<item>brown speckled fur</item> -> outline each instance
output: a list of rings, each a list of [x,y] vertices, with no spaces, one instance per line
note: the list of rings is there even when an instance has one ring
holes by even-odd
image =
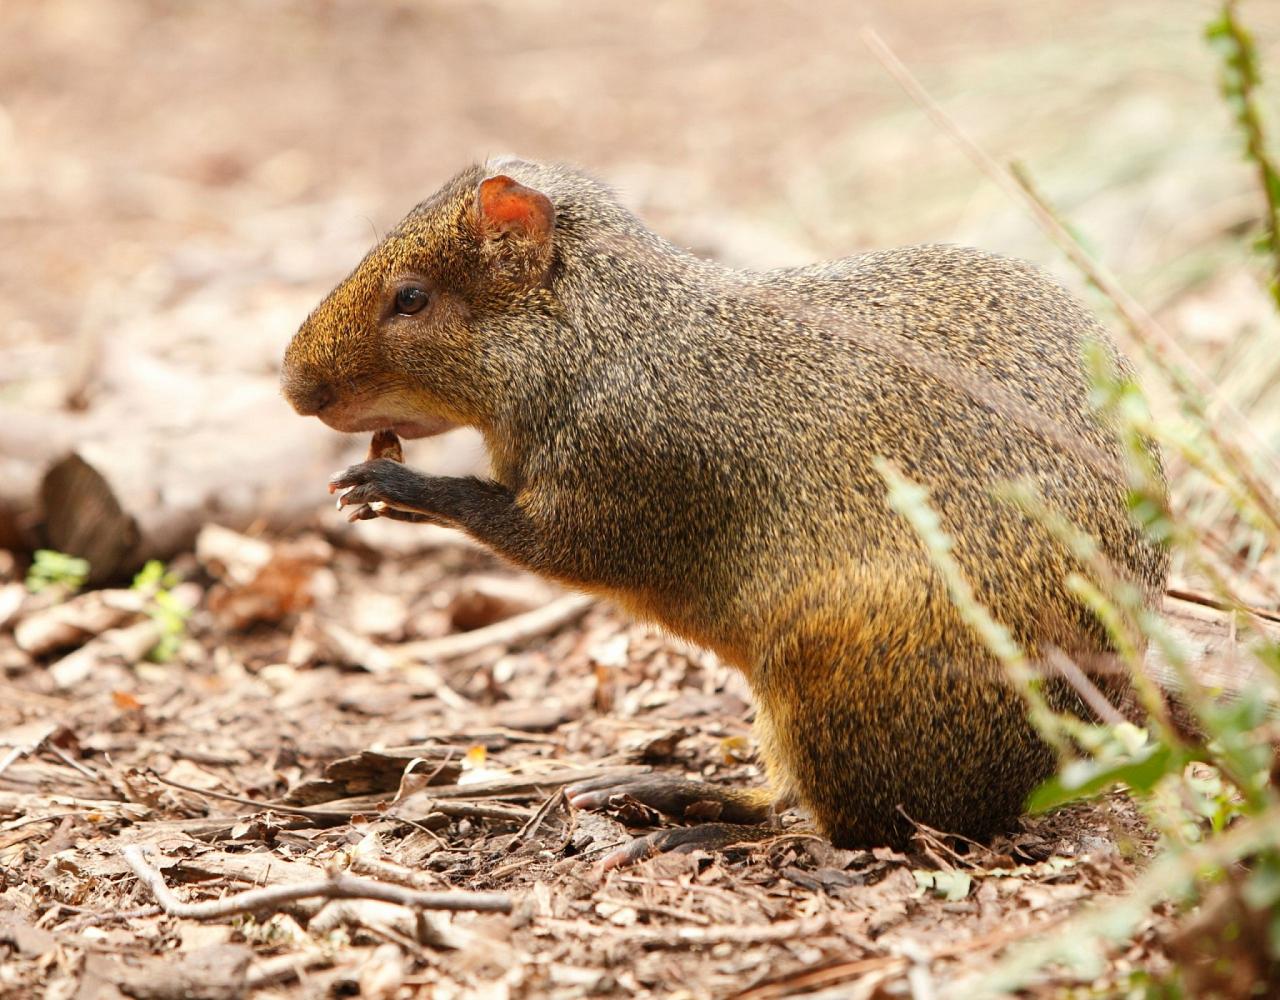
[[[1084,340],[1107,335],[1071,296],[1027,264],[949,245],[895,249],[813,266],[760,273],[737,272],[683,253],[651,233],[598,183],[569,168],[507,160],[464,171],[408,216],[310,316],[286,356],[285,392],[296,401],[321,382],[335,388],[343,421],[372,415],[386,423],[436,418],[480,428],[491,452],[495,483],[460,485],[455,514],[440,514],[533,571],[609,597],[716,651],[745,672],[758,700],[757,731],[775,795],[804,804],[836,844],[902,843],[909,829],[899,810],[936,827],[979,836],[1008,823],[1053,762],[997,666],[958,618],[912,529],[888,508],[873,459],[882,455],[928,488],[978,596],[1032,653],[1052,645],[1077,653],[1106,649],[1103,632],[1063,586],[1076,564],[1046,531],[991,494],[993,485],[1029,479],[1055,508],[1094,535],[1107,555],[1155,597],[1163,587],[1167,557],[1130,523],[1117,443],[1089,408],[1081,360]],[[498,172],[547,195],[556,210],[550,245],[486,237],[477,221],[476,187]],[[435,293],[426,316],[390,317],[395,282],[413,274]],[[491,528],[481,508],[510,498],[501,529]]]

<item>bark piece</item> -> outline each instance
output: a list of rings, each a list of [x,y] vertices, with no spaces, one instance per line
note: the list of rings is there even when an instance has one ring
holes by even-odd
[[[244,944],[224,944],[196,950],[176,957],[160,956],[149,959],[139,967],[123,967],[109,975],[123,993],[138,1000],[238,1000],[246,994],[248,969],[253,957],[253,950]]]
[[[161,641],[162,633],[159,625],[150,618],[126,627],[109,630],[50,666],[50,675],[58,687],[65,690],[73,687],[85,680],[100,665],[107,662],[117,662],[130,665],[140,662]]]
[[[325,768],[323,780],[306,782],[291,790],[283,801],[292,805],[312,805],[341,798],[381,792],[393,792],[398,789],[406,767],[415,760],[425,762],[417,768],[432,775],[432,783],[455,784],[462,771],[461,763],[466,754],[466,747],[430,745],[367,750],[332,762]]]
[[[50,547],[86,559],[90,565],[89,585],[99,585],[116,576],[129,564],[140,543],[141,535],[137,520],[125,511],[119,499],[103,475],[77,453],[71,453],[57,462],[46,473],[40,485],[41,506],[45,514],[44,533]]]
[[[211,523],[202,529],[197,539],[196,553],[199,560],[220,582],[208,592],[208,607],[225,627],[238,630],[259,622],[276,622],[313,605],[316,572],[332,559],[333,551],[327,542],[315,537],[306,537],[274,545]]]
[[[25,616],[15,627],[14,634],[18,646],[33,656],[42,656],[57,649],[81,643],[119,625],[144,611],[146,599],[141,593],[129,590],[103,590],[89,592]]]

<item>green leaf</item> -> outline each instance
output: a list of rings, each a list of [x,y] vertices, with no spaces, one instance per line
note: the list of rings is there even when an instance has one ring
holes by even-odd
[[[967,873],[958,870],[948,871],[935,871],[915,870],[913,875],[921,893],[930,892],[946,901],[955,902],[966,898],[972,886],[972,879]]]
[[[1151,744],[1119,760],[1081,760],[1069,762],[1053,777],[1039,786],[1029,798],[1027,808],[1032,812],[1043,812],[1077,799],[1095,796],[1123,783],[1136,792],[1149,792],[1159,780],[1167,774],[1180,772],[1183,763],[1166,744]]]

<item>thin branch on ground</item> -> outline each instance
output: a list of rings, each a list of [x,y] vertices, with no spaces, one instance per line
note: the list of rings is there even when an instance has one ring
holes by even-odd
[[[0,774],[7,770],[13,763],[31,751],[33,747],[27,746],[14,746],[0,760]]]
[[[296,979],[302,979],[306,972],[319,968],[331,966],[334,960],[332,955],[318,949],[299,952],[291,952],[261,961],[250,966],[245,984],[250,989],[255,990],[277,985]]]
[[[751,944],[805,940],[829,931],[833,923],[826,916],[817,918],[779,921],[771,924],[665,927],[653,928],[627,928],[628,945],[642,947],[672,949],[712,946],[718,944]],[[581,920],[547,917],[542,920],[548,926],[562,927],[577,934],[592,937],[611,936],[617,929],[603,927]]]
[[[900,804],[896,811],[916,829],[913,839],[921,845],[922,851],[937,863],[938,870],[943,871],[953,870],[956,865],[962,868],[980,868],[981,864],[974,858],[965,858],[947,844],[947,837],[962,842],[981,852],[989,850],[987,846],[962,835],[939,830],[913,818]],[[951,866],[939,856],[938,852],[949,855],[955,864]]]
[[[1167,596],[1180,600],[1225,612],[1244,612],[1256,619],[1272,623],[1280,623],[1280,614],[1275,611],[1243,605],[1233,605],[1209,595],[1170,586],[1166,591]]]
[[[102,777],[95,770],[76,760],[54,743],[46,741],[43,749],[55,756],[65,764],[75,770],[83,776],[92,781],[101,781]]]
[[[431,801],[428,814],[437,813],[453,818],[486,819],[515,822],[526,822],[532,815],[531,810],[516,806],[495,805],[481,802]]]
[[[289,903],[308,898],[351,899],[374,899],[416,909],[510,913],[513,907],[511,899],[507,894],[456,891],[437,893],[419,891],[353,876],[341,870],[330,872],[326,879],[250,890],[220,899],[196,903],[186,903],[174,896],[165,883],[162,873],[149,865],[145,859],[143,845],[131,844],[122,848],[122,856],[136,876],[148,889],[167,915],[200,921],[220,919],[240,913],[277,909]]]
[[[582,616],[596,601],[590,595],[570,594],[541,607],[478,629],[436,638],[401,644],[386,650],[402,661],[437,661],[453,659],[473,653],[490,646],[509,646],[519,644],[552,632]]]
[[[159,905],[150,905],[127,910],[104,913],[92,911],[86,908],[58,902],[57,907],[68,912],[78,914],[78,916],[57,928],[59,933],[68,935],[77,933],[87,927],[110,922],[122,922],[135,919],[142,919],[159,915],[164,912]]]
[[[430,873],[407,867],[385,858],[376,858],[360,853],[354,853],[351,858],[349,868],[353,872],[374,877],[381,881],[397,884],[424,891],[428,891],[424,886],[440,884]]]
[[[150,772],[153,778],[163,784],[197,795],[249,806],[260,812],[270,811],[307,818],[320,822],[347,822],[358,810],[342,810],[320,807],[304,807],[254,800],[228,793],[194,787]],[[526,821],[532,813],[526,808],[477,802],[437,801],[428,798],[427,815],[434,813],[452,818],[489,819],[516,822]],[[386,802],[392,801],[388,794]]]
[[[546,819],[554,809],[564,807],[567,801],[563,786],[556,793],[551,796],[536,810],[534,814],[517,833],[507,849],[510,850],[534,837]]]
[[[152,771],[148,771],[148,776],[162,784],[199,796],[248,806],[259,812],[269,811],[309,818],[315,820],[345,822],[351,818],[352,812],[312,807],[302,807],[266,801],[255,800],[229,793],[208,789],[203,789],[164,777]]]

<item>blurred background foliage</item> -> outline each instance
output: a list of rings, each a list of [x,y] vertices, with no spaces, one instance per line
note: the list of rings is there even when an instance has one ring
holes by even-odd
[[[1019,158],[1094,250],[1148,306],[1166,313],[1188,344],[1218,360],[1241,398],[1256,396],[1275,369],[1237,357],[1237,334],[1272,320],[1244,266],[1250,250],[1236,235],[1256,219],[1256,191],[1229,113],[1216,95],[1217,59],[1201,37],[1215,7],[1200,0],[965,0],[858,0],[757,4],[736,0],[669,0],[647,4],[568,0],[389,2],[263,0],[204,4],[157,0],[12,0],[0,7],[0,274],[0,403],[50,406],[79,345],[90,335],[186,363],[264,373],[306,310],[402,212],[465,162],[503,151],[576,162],[606,177],[655,227],[677,242],[743,265],[769,267],[918,241],[957,241],[1035,259],[1075,280],[1024,213],[1007,201],[902,94],[858,39],[861,26],[874,25],[952,114],[999,159]],[[1280,46],[1280,6],[1256,1],[1246,10],[1264,60]]]

